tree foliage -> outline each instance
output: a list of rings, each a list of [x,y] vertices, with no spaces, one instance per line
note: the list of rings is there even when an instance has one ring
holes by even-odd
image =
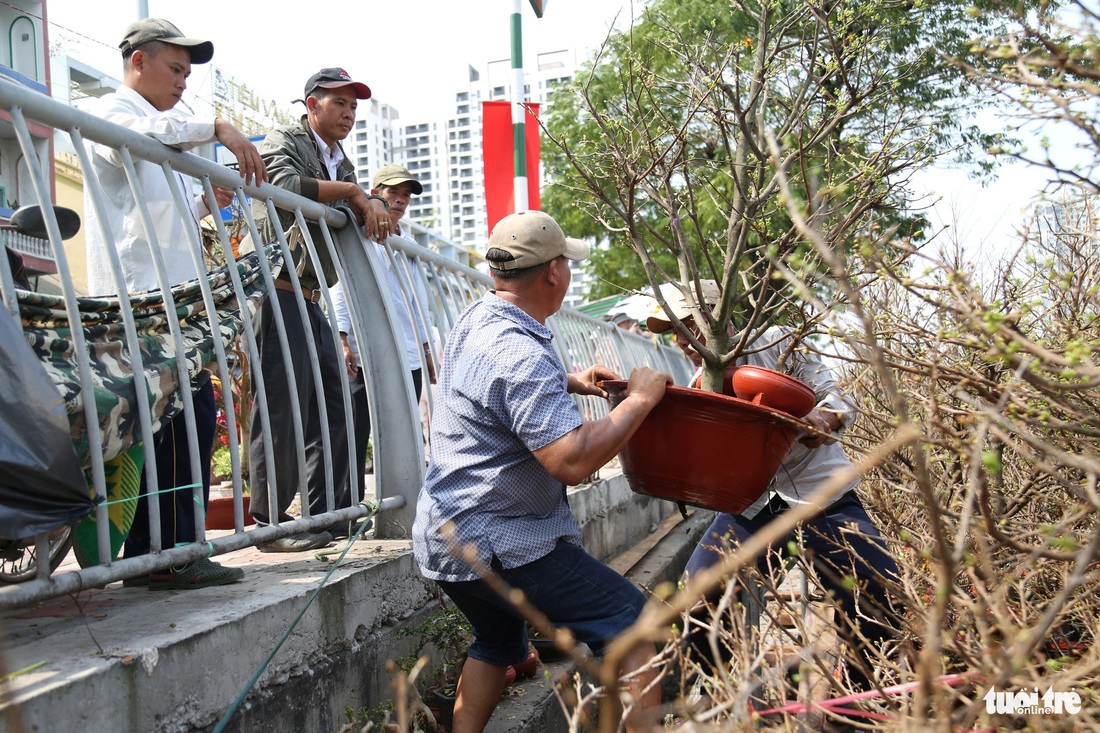
[[[552,180],[544,204],[571,232],[602,238],[609,246],[593,255],[593,273],[607,283],[595,295],[617,286],[631,288],[673,280],[688,285],[700,278],[716,278],[725,294],[719,308],[696,317],[711,348],[700,349],[709,368],[705,384],[716,385],[721,371],[770,324],[802,320],[806,313],[793,296],[810,294],[831,301],[819,258],[792,225],[776,180],[776,169],[787,171],[789,188],[812,223],[839,250],[885,246],[886,234],[920,238],[924,220],[909,211],[908,175],[937,156],[959,149],[975,132],[960,128],[958,110],[968,86],[963,74],[941,63],[929,39],[963,53],[966,39],[993,16],[968,16],[954,3],[869,0],[816,3],[685,0],[655,0],[627,32],[612,35],[570,92],[558,90],[548,110],[548,143],[544,155]],[[731,341],[717,325],[732,320],[741,333]],[[638,259],[638,266],[626,267],[620,248],[626,245]],[[775,158],[768,140],[774,139],[780,152]]]
[[[1095,3],[1077,1],[1068,3],[1011,4],[1001,3],[969,9],[972,15],[990,20],[1002,31],[974,37],[964,56],[946,48],[942,54],[969,75],[990,96],[1003,100],[1011,111],[1008,126],[1011,140],[991,146],[990,152],[1035,165],[1055,174],[1056,182],[1077,185],[1093,193],[1100,192],[1100,66],[1100,17]]]

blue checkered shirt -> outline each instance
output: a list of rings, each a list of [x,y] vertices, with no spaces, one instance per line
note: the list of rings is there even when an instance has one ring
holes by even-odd
[[[552,332],[522,310],[490,292],[464,311],[449,334],[432,421],[431,459],[424,488],[420,491],[412,534],[415,559],[423,575],[429,579],[459,582],[478,578],[468,564],[456,558],[440,528],[453,522],[455,538],[464,545],[475,545],[481,562],[487,567],[495,555],[505,568],[514,568],[546,556],[562,538],[581,546],[583,537],[566,501],[565,486],[548,473],[532,453],[579,427],[584,422],[567,389],[567,375],[551,344]]]

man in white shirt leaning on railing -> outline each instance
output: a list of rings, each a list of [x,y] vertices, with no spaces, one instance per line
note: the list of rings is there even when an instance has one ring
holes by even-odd
[[[84,187],[89,290],[92,295],[116,296],[120,290],[114,278],[107,247],[116,249],[128,293],[158,288],[154,259],[154,245],[162,259],[169,287],[198,277],[186,227],[198,228],[200,219],[229,203],[234,192],[215,186],[217,201],[213,207],[203,197],[193,197],[191,180],[178,172],[168,179],[158,163],[135,160],[136,187],[143,192],[156,240],[146,230],[118,148],[88,142],[94,177],[102,187],[105,220],[101,223],[91,197],[91,185]],[[224,119],[176,113],[173,109],[183,96],[192,64],[206,64],[213,57],[212,43],[185,37],[173,24],[161,19],[147,18],[130,25],[121,44],[125,77],[118,91],[104,96],[88,110],[99,117],[184,151],[217,140],[236,155],[245,184],[267,180],[266,168],[255,146]],[[192,489],[164,490],[193,485],[186,422],[182,411],[153,436],[154,445],[145,449],[155,451],[158,476],[162,547],[166,548],[196,540]],[[192,589],[235,582],[243,577],[243,571],[203,559],[189,565],[125,581],[126,585],[148,585],[150,589]],[[216,417],[213,390],[206,372],[200,372],[192,388],[201,467],[204,506],[209,493],[209,467]],[[126,558],[146,554],[151,548],[145,477],[143,473],[138,506],[125,547]],[[177,215],[171,186],[176,186],[191,206],[187,218]]]

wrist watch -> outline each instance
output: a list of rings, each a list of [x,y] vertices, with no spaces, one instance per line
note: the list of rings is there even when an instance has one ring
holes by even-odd
[[[375,194],[367,194],[366,197],[369,200],[373,199],[382,202],[385,208],[388,213],[390,209],[389,202],[385,198],[379,195]]]

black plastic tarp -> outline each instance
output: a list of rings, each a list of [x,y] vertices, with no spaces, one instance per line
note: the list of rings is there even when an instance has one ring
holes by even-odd
[[[22,539],[68,524],[90,513],[95,507],[72,441],[65,402],[26,340],[20,326],[5,307],[0,303],[0,539]]]

